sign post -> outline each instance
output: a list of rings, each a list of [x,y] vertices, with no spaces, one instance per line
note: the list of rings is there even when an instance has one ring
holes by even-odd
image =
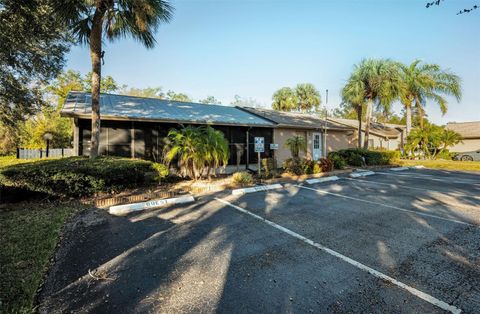
[[[258,154],[258,174],[260,177],[261,173],[261,153],[263,153],[265,149],[264,144],[264,137],[255,137],[254,140],[255,147],[254,145],[255,150]]]

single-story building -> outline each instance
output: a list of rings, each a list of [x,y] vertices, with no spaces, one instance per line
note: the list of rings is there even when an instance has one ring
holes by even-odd
[[[274,156],[279,165],[292,155],[285,145],[287,139],[296,135],[302,135],[307,141],[307,151],[304,156],[315,160],[326,156],[329,152],[341,149],[356,147],[356,120],[336,119],[326,120],[311,114],[279,112],[274,110],[244,107],[204,104],[110,94],[101,94],[100,101],[101,123],[99,151],[101,155],[109,155],[148,159],[158,161],[162,159],[164,139],[170,129],[190,125],[208,125],[223,132],[230,145],[230,154],[229,165],[254,164],[258,161],[258,155],[255,151],[255,137],[263,137],[265,150],[260,157],[265,158]],[[75,155],[89,155],[91,135],[91,94],[84,92],[70,92],[61,111],[61,115],[74,118],[74,139],[73,143]],[[373,124],[371,135],[375,147],[394,149],[398,148],[399,131],[395,128]]]
[[[253,163],[257,161],[257,155],[254,151],[254,137],[264,137],[266,148],[273,142],[273,131],[274,123],[231,106],[211,105],[110,94],[101,94],[100,102],[101,122],[99,153],[103,155],[109,155],[148,159],[158,161],[162,159],[163,139],[171,128],[177,128],[181,125],[209,125],[223,132],[230,145],[230,157],[229,164],[236,164],[237,149],[242,151],[240,164]],[[61,111],[62,115],[74,118],[74,139],[73,143],[75,155],[89,155],[91,135],[91,94],[84,92],[70,92]],[[261,154],[261,158],[271,157],[271,151],[267,149]]]
[[[343,149],[356,147],[356,143],[352,139],[353,132],[352,128],[330,121],[321,118],[311,114],[296,113],[290,112],[282,112],[274,110],[261,108],[237,107],[246,111],[273,122],[276,124],[273,130],[273,142],[279,145],[278,151],[275,151],[275,157],[279,164],[291,157],[290,151],[284,147],[288,138],[295,136],[303,136],[307,141],[307,153],[301,152],[301,156],[311,159],[316,160],[322,157],[326,157],[329,152]]]
[[[393,150],[397,150],[402,148],[406,140],[406,125],[391,124],[387,123],[371,122],[369,137],[369,148]],[[352,139],[356,146],[358,142],[358,120],[354,119],[328,118],[329,121],[334,122],[340,125],[347,126],[355,130],[352,136]],[[363,122],[361,135],[362,143],[365,135],[365,122]]]
[[[447,123],[446,128],[447,129],[454,131],[460,134],[463,138],[463,142],[449,148],[450,151],[459,153],[466,152],[470,152],[480,150],[480,121],[475,121],[471,122],[451,122]]]

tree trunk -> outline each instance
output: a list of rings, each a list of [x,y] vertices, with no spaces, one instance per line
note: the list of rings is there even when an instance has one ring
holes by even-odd
[[[405,106],[406,112],[406,135],[408,136],[411,131],[412,127],[412,112],[411,103],[410,103]]]
[[[102,21],[105,10],[102,1],[98,1],[96,10],[93,17],[92,28],[90,36],[90,51],[92,66],[92,84],[91,96],[92,114],[91,137],[91,141],[90,158],[94,158],[98,156],[99,152],[100,126],[100,93],[101,71],[102,32]]]
[[[373,102],[370,98],[367,103],[366,118],[365,130],[364,143],[364,149],[368,149],[369,143],[369,134],[371,121],[373,106]]]
[[[423,129],[424,125],[424,111],[420,102],[417,96],[415,99],[415,103],[417,107],[418,111],[419,119],[420,128]]]
[[[363,109],[362,105],[358,105],[356,108],[357,110],[358,128],[358,148],[361,148],[362,146],[362,136],[361,138],[362,130],[362,113]]]

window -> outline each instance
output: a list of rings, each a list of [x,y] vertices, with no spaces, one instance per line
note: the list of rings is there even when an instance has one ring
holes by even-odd
[[[320,147],[320,135],[316,134],[315,133],[314,140],[314,144],[313,142],[314,149],[319,149]]]

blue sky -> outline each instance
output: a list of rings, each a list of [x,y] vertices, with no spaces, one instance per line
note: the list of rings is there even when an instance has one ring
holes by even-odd
[[[149,50],[129,39],[107,44],[103,74],[113,76],[119,83],[137,87],[160,86],[166,91],[170,89],[187,94],[196,100],[212,95],[226,104],[230,103],[236,94],[246,98],[253,98],[269,107],[273,92],[279,88],[305,82],[313,83],[321,92],[325,105],[325,89],[329,89],[329,100],[327,108],[333,108],[340,103],[339,93],[354,64],[366,57],[389,58],[408,63],[417,58],[449,68],[463,78],[463,100],[459,103],[451,99],[448,113],[443,118],[435,103],[427,104],[427,112],[431,120],[438,122],[480,120],[480,9],[464,15],[455,15],[459,9],[471,7],[477,0],[445,0],[441,6],[425,9],[425,0],[352,0],[306,1],[267,0],[261,1],[205,0],[199,1],[171,1],[176,10],[172,22],[161,27],[156,37],[158,42],[156,48]],[[74,47],[68,57],[67,68],[87,73],[90,69],[90,59],[87,47]]]

